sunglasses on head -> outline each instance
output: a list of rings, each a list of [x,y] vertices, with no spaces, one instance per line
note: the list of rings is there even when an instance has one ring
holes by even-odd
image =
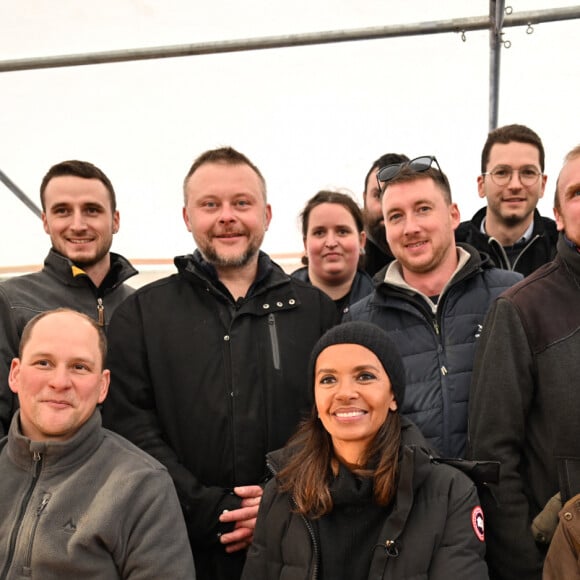
[[[402,169],[407,167],[412,171],[418,173],[426,171],[432,167],[433,163],[435,164],[437,169],[442,173],[441,169],[435,156],[421,156],[409,161],[385,166],[379,169],[377,173],[377,179],[380,191],[383,191],[386,183],[392,180],[400,173]]]

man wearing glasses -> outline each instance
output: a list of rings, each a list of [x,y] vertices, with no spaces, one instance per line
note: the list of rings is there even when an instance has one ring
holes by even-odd
[[[389,333],[396,343],[404,360],[407,376],[407,393],[401,412],[417,424],[431,445],[443,456],[462,457],[465,451],[467,428],[467,404],[475,346],[488,308],[499,294],[521,279],[521,275],[495,268],[488,258],[469,246],[456,246],[454,232],[460,221],[458,206],[452,202],[449,182],[433,156],[424,156],[405,162],[383,167],[376,173],[382,193],[382,204],[387,240],[395,259],[387,268],[382,281],[371,295],[352,306],[347,318],[375,323]]]
[[[541,216],[536,208],[538,201],[543,196],[547,177],[543,174],[544,168],[544,149],[541,139],[534,131],[523,125],[513,124],[496,129],[489,134],[482,152],[481,173],[477,178],[479,197],[487,199],[487,207],[479,210],[470,221],[462,222],[456,230],[456,241],[467,243],[490,255],[497,267],[519,272],[526,276],[555,256],[558,233],[553,219]]]
[[[469,404],[469,454],[475,457],[501,461],[500,478],[498,485],[490,485],[490,493],[480,495],[486,516],[487,559],[492,580],[540,580],[549,533],[533,535],[529,525],[555,493],[559,491],[563,502],[580,492],[580,443],[579,430],[580,388],[580,146],[576,146],[566,157],[557,182],[554,207],[559,236],[556,258],[504,293],[493,305],[485,322],[474,365],[472,389]]]

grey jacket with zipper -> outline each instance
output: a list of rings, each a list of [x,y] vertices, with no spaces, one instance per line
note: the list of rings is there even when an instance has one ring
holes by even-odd
[[[422,439],[413,424],[403,418],[398,485],[392,508],[386,517],[379,538],[369,538],[368,545],[372,553],[368,578],[374,580],[442,580],[457,579],[486,580],[488,576],[484,557],[483,522],[475,485],[468,477],[448,465],[440,464],[422,447],[415,444]],[[288,494],[279,492],[276,479],[272,479],[266,486],[261,503],[253,541],[250,548],[242,580],[316,580],[321,577],[319,572],[320,558],[314,522],[294,511],[292,499]],[[288,449],[283,449],[268,455],[268,463],[273,474],[277,473],[287,460]]]
[[[110,252],[111,264],[109,272],[99,289],[94,285],[90,278],[77,267],[66,257],[51,249],[45,260],[43,270],[31,274],[10,278],[0,284],[0,437],[7,433],[16,405],[16,401],[8,387],[8,374],[12,358],[17,356],[21,334],[27,322],[39,313],[61,307],[67,307],[84,313],[107,326],[114,310],[133,290],[125,281],[138,273],[124,257]]]
[[[264,253],[260,253],[257,278],[245,297],[236,301],[218,279],[213,268],[196,253],[175,259],[179,273],[140,288],[117,309],[110,325],[108,362],[112,375],[110,394],[103,407],[105,425],[123,435],[166,465],[174,480],[185,515],[199,579],[219,580],[239,577],[246,553],[227,554],[218,537],[232,527],[220,523],[218,517],[224,509],[235,509],[240,506],[240,498],[232,493],[233,486],[262,483],[266,474],[265,455],[269,451],[283,446],[312,404],[312,393],[307,383],[307,366],[311,350],[317,339],[338,320],[335,304],[319,289],[290,277]]]
[[[397,345],[405,365],[407,385],[401,413],[409,418],[420,428],[430,445],[444,457],[464,457],[467,440],[467,408],[471,376],[477,341],[482,329],[484,318],[493,301],[504,291],[523,278],[520,274],[493,268],[488,258],[466,244],[459,247],[461,259],[458,269],[434,304],[430,299],[404,283],[398,271],[398,262],[393,262],[385,271],[384,282],[378,285],[370,296],[353,305],[345,319],[370,321],[385,330]]]
[[[102,428],[98,409],[72,438],[64,442],[35,442],[22,435],[19,425],[19,410],[14,417],[8,435],[0,443],[0,580],[32,579],[53,580],[90,578],[96,580],[157,580],[161,578],[176,580],[195,580],[193,562],[183,519],[174,487],[165,468],[154,459],[116,434]]]

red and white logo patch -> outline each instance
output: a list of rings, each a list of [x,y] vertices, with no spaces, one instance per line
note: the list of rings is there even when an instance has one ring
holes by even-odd
[[[485,538],[484,533],[484,517],[483,512],[480,506],[476,506],[472,511],[471,516],[471,521],[474,532],[478,539],[483,542]]]

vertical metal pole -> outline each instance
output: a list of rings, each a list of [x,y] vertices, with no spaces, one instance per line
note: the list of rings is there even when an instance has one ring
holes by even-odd
[[[489,98],[489,130],[491,131],[497,127],[498,118],[499,90],[500,60],[502,43],[501,38],[505,12],[505,0],[490,0],[490,75]]]

